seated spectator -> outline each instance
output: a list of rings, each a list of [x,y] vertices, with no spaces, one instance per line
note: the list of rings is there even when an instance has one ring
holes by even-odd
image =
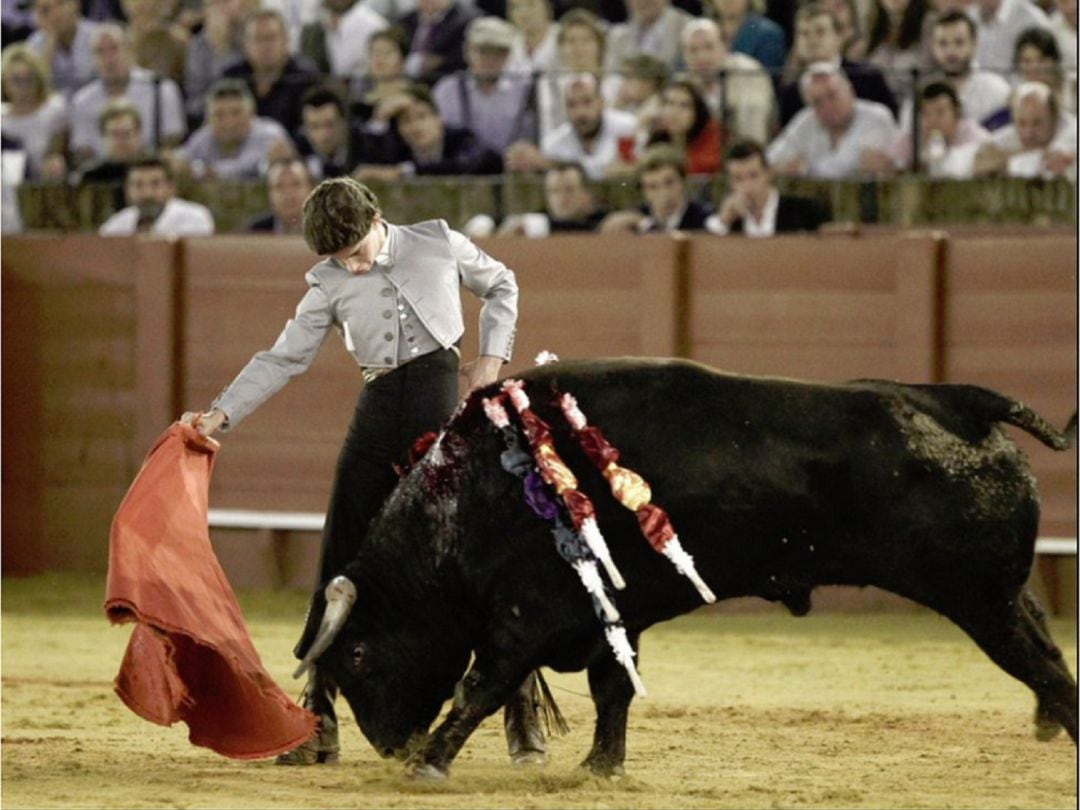
[[[536,74],[545,72],[554,68],[557,61],[559,24],[554,22],[551,0],[507,0],[507,18],[517,31],[511,52],[510,69],[512,73]]]
[[[864,35],[859,13],[854,0],[817,0],[833,16],[837,24],[837,29],[841,44],[840,52],[844,58],[855,61],[864,59],[866,55],[867,41]]]
[[[912,82],[912,72],[915,68],[924,73],[930,68],[932,56],[929,49],[931,18],[928,0],[873,0],[867,49],[866,62],[882,70],[886,80],[901,105],[911,100],[915,89]]]
[[[370,54],[370,68],[367,74],[354,78],[350,86],[353,116],[361,123],[366,131],[381,133],[387,131],[398,99],[411,83],[404,71],[407,43],[401,27],[393,26],[372,35],[369,46]]]
[[[368,73],[370,60],[370,44],[372,35],[387,28],[389,24],[381,15],[371,9],[365,0],[321,0],[322,14],[320,19],[303,26],[300,36],[300,53],[322,74],[344,79]]]
[[[68,133],[68,112],[64,98],[52,90],[45,65],[38,53],[22,42],[4,48],[0,73],[4,101],[0,109],[0,131],[7,137],[19,142],[25,156],[25,168],[20,174],[30,180],[62,178],[66,164],[63,157]]]
[[[725,167],[730,191],[721,204],[717,215],[718,225],[713,231],[722,235],[741,234],[751,237],[768,237],[777,234],[804,231],[816,231],[830,218],[824,206],[812,199],[781,194],[776,187],[762,145],[755,141],[743,140],[734,143],[726,154]]]
[[[191,38],[191,32],[178,15],[171,13],[178,8],[176,3],[163,3],[158,0],[120,0],[127,23],[126,28],[131,44],[134,61],[136,65],[153,73],[168,78],[178,85],[183,84],[187,45]]]
[[[184,89],[189,126],[194,128],[202,124],[205,111],[205,97],[215,80],[220,77],[226,67],[243,60],[243,36],[244,22],[248,14],[258,7],[258,0],[204,0],[204,23],[200,32],[194,36],[187,49],[185,61]]]
[[[277,159],[271,163],[267,173],[267,190],[271,211],[265,215],[251,221],[246,229],[250,232],[282,234],[301,234],[303,221],[303,204],[315,185],[303,161],[296,157]]]
[[[787,55],[787,40],[783,30],[776,22],[763,16],[764,4],[761,0],[711,0],[711,9],[721,30],[723,38],[731,52],[744,54],[758,62],[777,76],[784,65]]]
[[[668,69],[663,62],[647,54],[640,54],[626,59],[619,74],[621,79],[613,108],[618,110],[631,113],[637,117],[641,143],[645,142],[650,134],[659,126],[662,102],[661,94],[668,81]],[[625,158],[632,162],[632,155]]]
[[[1075,92],[1075,72],[1077,68],[1077,33],[1078,27],[1077,0],[1051,0],[1050,4],[1052,11],[1049,18],[1051,31],[1057,39],[1062,59],[1062,64],[1065,71],[1073,74]]]
[[[284,126],[291,138],[299,134],[300,121],[300,100],[307,89],[321,80],[317,71],[306,59],[293,57],[290,53],[287,31],[283,17],[276,11],[260,10],[251,14],[245,22],[243,44],[245,59],[225,69],[223,73],[225,77],[245,80],[256,100],[256,111],[259,116],[272,119]]]
[[[973,62],[976,50],[976,27],[969,17],[961,12],[946,12],[933,23],[931,48],[934,66],[944,74],[946,79],[954,88],[967,115],[981,124],[991,121],[1007,107],[1010,93],[1009,84],[1003,76],[988,71],[975,69]]]
[[[845,179],[861,173],[881,173],[890,171],[892,166],[891,152],[899,132],[888,108],[878,103],[856,98],[850,81],[838,67],[829,63],[814,63],[804,71],[800,84],[806,105],[767,149],[768,162],[777,174],[793,174],[825,179]]]
[[[33,21],[37,30],[27,39],[27,45],[39,55],[47,67],[54,87],[68,99],[75,91],[91,81],[95,75],[91,48],[91,36],[97,25],[80,16],[78,0],[32,0]]]
[[[606,69],[611,72],[617,71],[627,58],[644,53],[661,60],[669,71],[674,70],[678,63],[682,28],[693,18],[684,11],[671,5],[671,0],[625,0],[628,13],[628,22],[613,25],[607,36]]]
[[[498,235],[521,235],[533,238],[548,236],[553,233],[584,232],[596,231],[608,213],[598,206],[582,165],[574,162],[557,162],[546,171],[544,177],[545,211],[531,214],[513,215],[506,218],[498,230]]]
[[[99,114],[98,127],[103,149],[101,156],[91,158],[72,173],[71,182],[75,185],[90,183],[111,183],[122,184],[132,163],[146,155],[142,134],[141,117],[138,108],[126,99],[118,99],[107,102]],[[116,202],[123,204],[122,191]]]
[[[1007,73],[1011,66],[1016,40],[1023,31],[1033,27],[1050,29],[1050,22],[1044,11],[1030,0],[974,0],[968,10],[978,29],[978,43],[974,59],[982,69],[994,71],[1001,74]]]
[[[694,19],[682,31],[682,57],[687,68],[699,82],[714,117],[725,124],[727,131],[736,137],[753,139],[764,142],[772,135],[775,118],[775,96],[772,81],[762,65],[748,55],[729,51],[722,38],[718,25],[710,19]]]
[[[919,94],[920,154],[920,165],[912,170],[925,172],[932,177],[944,177],[956,179],[968,179],[973,176],[975,156],[980,146],[990,138],[989,133],[969,116],[964,115],[962,105],[954,88],[945,81],[935,81],[927,84]],[[912,135],[906,131],[899,137],[895,154],[897,165],[910,170],[913,154]]]
[[[1057,97],[1061,108],[1075,114],[1076,108],[1075,82],[1066,86],[1064,71],[1057,38],[1047,29],[1033,28],[1021,33],[1017,40],[1014,56],[1014,82],[1041,82],[1050,87]]]
[[[204,206],[177,198],[173,178],[167,163],[159,158],[152,157],[137,161],[130,166],[125,183],[125,191],[128,207],[112,215],[99,229],[99,234],[105,236],[122,236],[145,232],[174,236],[197,236],[214,234],[214,222],[210,211]]]
[[[567,121],[543,139],[539,150],[530,144],[518,143],[507,154],[507,168],[513,171],[533,171],[545,169],[554,161],[580,161],[591,180],[598,180],[612,173],[625,173],[625,167],[619,156],[632,149],[636,136],[637,118],[629,113],[606,109],[595,74],[581,73],[564,78],[562,94],[565,99]]]
[[[1008,176],[1049,178],[1064,176],[1075,182],[1076,172],[1077,128],[1076,117],[1060,110],[1057,98],[1047,85],[1040,82],[1026,82],[1019,85],[1014,92],[1011,104],[1013,123],[995,132],[988,143],[982,145],[976,157],[976,174],[985,174],[1003,172]]]
[[[152,149],[175,147],[182,142],[187,132],[182,99],[178,86],[167,77],[156,82],[154,75],[144,68],[134,66],[130,41],[123,28],[110,22],[98,26],[92,40],[92,50],[98,78],[76,92],[71,101],[71,150],[77,165],[105,153],[99,126],[100,113],[110,100],[127,99],[139,110],[140,118],[145,124],[145,140]]]
[[[345,102],[337,91],[326,85],[318,85],[309,89],[302,100],[302,136],[298,143],[299,150],[311,175],[317,180],[349,174],[360,162],[371,158],[371,138],[354,125],[349,124]]]
[[[532,80],[530,75],[510,75],[506,69],[512,44],[516,35],[512,25],[494,16],[475,18],[467,28],[464,55],[468,70],[442,77],[434,86],[433,97],[446,125],[453,128],[470,128],[486,148],[501,154],[513,143],[522,140],[535,142],[537,137],[535,116],[530,105]]]
[[[578,73],[592,73],[603,76],[601,90],[605,100],[614,103],[623,78],[615,73],[604,73],[603,67],[605,59],[606,32],[601,20],[585,9],[573,8],[560,18],[557,40],[558,51],[554,68],[539,78],[537,84],[537,106],[539,117],[540,140],[546,137],[556,128],[566,122],[565,103],[562,93],[563,81],[567,75]]]
[[[850,61],[842,57],[843,40],[836,17],[818,2],[809,2],[799,8],[795,15],[796,33],[796,47],[802,60],[807,64],[822,62],[833,64],[844,72],[859,99],[884,104],[896,117],[898,106],[895,98],[879,69],[869,64]],[[778,100],[781,126],[786,126],[803,107],[800,81],[793,81],[780,89]]]
[[[405,68],[406,75],[432,86],[442,77],[465,68],[463,45],[466,27],[477,14],[468,5],[450,0],[417,0],[416,10],[405,15],[399,21],[410,43]]]
[[[409,100],[396,114],[393,120],[393,131],[387,138],[396,136],[401,145],[397,154],[389,150],[379,162],[392,165],[362,165],[352,173],[358,180],[391,182],[413,175],[473,175],[500,174],[504,167],[499,154],[485,147],[469,129],[445,126],[430,91],[423,84],[414,84],[406,93]]]
[[[610,214],[601,225],[601,231],[608,232],[628,230],[640,233],[660,233],[678,231],[718,231],[719,223],[710,206],[690,198],[685,160],[677,150],[667,145],[659,145],[649,149],[636,167],[636,174],[644,202],[639,211],[626,211]]]
[[[178,165],[197,178],[214,178],[234,180],[263,177],[270,160],[282,153],[289,154],[293,148],[290,138],[280,123],[269,118],[257,117],[255,113],[255,101],[244,82],[234,79],[221,79],[212,87],[207,100],[207,123],[191,135],[178,153]]]
[[[718,123],[713,117],[697,84],[687,76],[678,76],[670,82],[663,92],[663,100],[659,126],[649,143],[669,143],[687,156],[687,172],[692,175],[714,173],[721,167],[724,136]]]

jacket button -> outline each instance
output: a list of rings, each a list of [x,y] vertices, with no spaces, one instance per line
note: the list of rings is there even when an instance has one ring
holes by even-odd
[[[383,311],[382,316],[383,314],[384,319],[389,319],[391,318],[393,314],[391,310],[385,310],[387,311]]]
[[[389,342],[393,341],[394,337],[393,333],[389,332],[388,332],[384,334],[384,339]]]

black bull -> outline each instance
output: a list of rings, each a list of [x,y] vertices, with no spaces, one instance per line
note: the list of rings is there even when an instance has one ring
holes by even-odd
[[[646,627],[698,608],[702,600],[692,585],[647,544],[632,513],[620,506],[572,437],[556,403],[557,392],[573,393],[586,416],[622,452],[621,464],[639,472],[652,486],[653,502],[667,510],[686,550],[718,599],[751,595],[782,602],[797,616],[808,612],[811,589],[821,585],[878,586],[934,609],[960,626],[1001,668],[1030,687],[1036,694],[1036,737],[1047,739],[1062,728],[1077,738],[1077,688],[1025,583],[1032,564],[1040,511],[1035,485],[1025,460],[997,423],[1011,423],[1059,451],[1072,445],[1076,419],[1060,433],[1027,407],[986,389],[959,385],[909,385],[873,380],[828,384],[724,374],[683,361],[615,360],[559,363],[522,374],[535,411],[552,426],[557,447],[595,504],[598,521],[628,586],[614,595],[633,647]],[[358,597],[320,661],[338,682],[366,737],[384,755],[411,753],[410,768],[421,775],[442,776],[475,727],[508,701],[531,671],[545,665],[561,672],[586,670],[597,713],[594,744],[584,764],[600,774],[621,771],[632,685],[607,645],[590,599],[577,576],[556,551],[548,524],[525,506],[520,480],[500,468],[501,440],[479,403],[499,390],[494,386],[471,397],[438,443],[398,486],[346,573]],[[451,695],[452,709],[430,736],[427,730]]]

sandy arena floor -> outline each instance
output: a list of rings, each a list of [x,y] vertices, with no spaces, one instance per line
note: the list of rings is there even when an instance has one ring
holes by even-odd
[[[402,779],[400,764],[380,761],[349,718],[343,722],[343,760],[338,766],[298,769],[231,761],[187,743],[186,727],[160,728],[137,718],[114,696],[111,685],[131,630],[109,627],[100,609],[105,582],[85,577],[52,576],[3,582],[2,801],[4,808],[180,807],[607,808],[1075,808],[1077,804],[1077,750],[1064,734],[1043,745],[1032,739],[1033,698],[1027,689],[999,670],[955,627],[929,612],[810,616],[797,620],[774,608],[751,614],[696,614],[650,630],[643,638],[641,672],[651,695],[631,708],[626,777],[607,783],[577,769],[591,741],[593,712],[583,674],[548,676],[573,732],[551,743],[552,762],[544,769],[514,770],[506,758],[499,717],[488,720],[468,743],[446,784],[415,784]],[[254,639],[271,674],[293,695],[301,686],[287,679],[293,663],[289,654],[306,602],[300,593],[240,594]],[[1076,623],[1057,620],[1052,629],[1076,673]]]

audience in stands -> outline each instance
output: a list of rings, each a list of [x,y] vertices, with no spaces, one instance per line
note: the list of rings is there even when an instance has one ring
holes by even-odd
[[[954,88],[967,115],[980,123],[989,122],[1007,106],[1010,93],[1009,83],[1004,77],[996,73],[974,68],[977,30],[970,17],[960,12],[948,12],[937,18],[932,30],[932,54],[935,67],[945,75],[946,79]]]
[[[346,103],[338,91],[329,85],[319,85],[308,89],[302,100],[302,119],[301,136],[296,143],[310,175],[317,180],[349,174],[359,163],[371,159],[376,138],[365,133],[356,125],[350,123]]]
[[[1011,68],[1016,39],[1024,31],[1033,27],[1050,29],[1050,22],[1045,12],[1030,0],[974,0],[968,10],[978,29],[978,41],[974,59],[982,69],[1005,73]]]
[[[189,126],[197,127],[203,122],[206,95],[216,79],[220,77],[226,67],[243,60],[243,34],[245,17],[258,6],[258,0],[204,0],[204,23],[201,31],[193,37],[187,48],[183,86]]]
[[[393,113],[403,93],[412,82],[404,73],[407,44],[404,33],[400,27],[394,26],[373,34],[370,41],[369,73],[352,79],[350,91],[352,113],[365,130],[382,134],[388,130]]]
[[[178,167],[188,171],[197,178],[215,178],[233,180],[253,179],[263,177],[271,159],[294,149],[288,134],[282,125],[273,119],[255,116],[255,101],[245,83],[237,79],[221,79],[213,86],[207,99],[207,123],[191,135],[178,153]]]
[[[417,0],[416,10],[404,15],[399,21],[409,42],[409,50],[404,69],[410,77],[431,85],[444,76],[465,69],[463,44],[467,26],[477,14],[472,8],[454,0]]]
[[[517,31],[511,51],[510,68],[513,73],[541,74],[555,68],[558,56],[558,38],[560,25],[554,21],[551,0],[507,0],[507,18]]]
[[[445,126],[431,93],[425,85],[416,83],[405,93],[409,101],[394,115],[392,133],[401,140],[396,152],[390,151],[382,156],[380,162],[387,165],[361,165],[353,174],[358,180],[391,182],[414,175],[469,175],[500,174],[503,170],[503,161],[499,154],[487,148],[469,129]]]
[[[721,30],[724,40],[732,52],[744,54],[759,62],[775,76],[779,75],[787,57],[787,39],[783,30],[777,23],[763,15],[764,0],[706,0],[708,9],[712,12]]]
[[[77,167],[70,177],[72,184],[100,183],[121,184],[125,179],[130,165],[146,155],[141,116],[138,108],[127,99],[120,98],[107,102],[99,113],[98,130],[103,147],[100,156],[93,157]],[[117,201],[123,205],[122,194]]]
[[[690,76],[680,75],[670,81],[663,92],[661,113],[658,126],[649,143],[669,143],[686,156],[687,172],[692,175],[711,174],[719,170],[725,145],[724,136],[717,121],[713,116],[697,83]]]
[[[606,69],[610,72],[617,71],[627,58],[643,53],[661,60],[669,70],[677,69],[680,52],[680,38],[683,27],[693,18],[687,12],[672,6],[671,0],[625,0],[628,13],[628,22],[613,25],[608,33],[606,47]]]
[[[129,206],[114,214],[100,227],[99,233],[104,236],[123,236],[146,232],[162,235],[181,236],[210,235],[214,233],[214,222],[210,211],[202,205],[177,198],[174,180],[167,163],[155,156],[134,162],[129,168],[125,183],[125,194]]]
[[[590,179],[597,180],[611,173],[625,172],[625,161],[620,161],[620,156],[632,152],[636,137],[637,119],[633,114],[606,108],[597,77],[590,73],[577,73],[564,78],[561,94],[565,100],[567,121],[543,138],[539,150],[527,143],[517,143],[507,154],[507,168],[513,171],[533,171],[546,168],[553,161],[575,161],[581,163]]]
[[[305,91],[322,79],[307,59],[291,55],[285,22],[280,13],[272,10],[261,10],[251,13],[245,22],[243,40],[244,59],[224,70],[223,77],[245,80],[255,98],[257,115],[271,119],[282,125],[292,137],[298,135],[301,122],[300,101]]]
[[[1049,18],[1050,29],[1057,39],[1062,59],[1063,68],[1067,71],[1075,72],[1077,68],[1077,33],[1078,27],[1077,0],[1051,0],[1050,6],[1053,10]]]
[[[389,23],[383,16],[371,9],[366,0],[321,0],[322,13],[319,20],[304,25],[301,31],[299,52],[323,75],[347,80],[352,77],[364,75],[369,70],[371,38],[374,34],[386,29]]]
[[[476,215],[465,225],[464,232],[472,238],[490,237],[493,233],[500,236],[523,236],[531,238],[541,238],[556,233],[587,232],[596,231],[608,213],[599,207],[582,166],[574,162],[557,162],[545,171],[543,188],[545,204],[544,211],[511,215],[505,218],[496,231],[494,220],[487,214]]]
[[[67,98],[94,78],[94,68],[91,47],[91,37],[97,26],[80,15],[78,0],[32,0],[33,19],[36,29],[27,40],[27,44],[37,52],[47,66],[53,86]]]
[[[187,49],[191,36],[189,25],[194,22],[177,3],[164,3],[159,0],[120,0],[127,23],[126,29],[131,40],[135,64],[154,73],[170,79],[178,85],[183,84]]]
[[[24,43],[17,43],[4,48],[0,73],[4,98],[0,111],[0,130],[5,137],[19,143],[25,155],[25,166],[22,176],[30,180],[57,179],[63,175],[66,165],[62,156],[65,150],[69,124],[67,106],[63,96],[53,91],[45,64],[37,52]]]
[[[809,2],[799,8],[795,15],[796,35],[796,50],[801,64],[830,63],[845,72],[857,98],[886,106],[896,116],[898,109],[897,102],[880,69],[870,64],[850,61],[842,56],[842,34],[836,17],[820,2]],[[780,89],[778,100],[781,125],[786,126],[804,106],[800,79],[796,79]]]
[[[1061,110],[1055,95],[1048,86],[1040,82],[1024,82],[1016,88],[1011,103],[1012,123],[994,133],[990,141],[981,147],[976,159],[976,173],[983,174],[1003,171],[1008,176],[1027,178],[1065,176],[1074,182],[1076,177],[1077,125],[1076,116]]]
[[[928,176],[958,179],[972,178],[975,167],[975,157],[980,146],[989,140],[990,134],[964,111],[961,100],[951,84],[944,81],[932,81],[923,87],[919,95],[920,166],[912,167],[914,148],[912,134],[905,131],[898,139],[895,155],[899,168],[925,172]]]
[[[535,142],[537,137],[536,117],[531,107],[532,77],[526,74],[510,73],[507,69],[510,53],[516,34],[512,24],[493,16],[475,18],[466,29],[465,58],[467,69],[442,78],[434,86],[433,97],[446,125],[453,128],[470,128],[486,148],[501,154],[512,144],[522,140]]]
[[[662,144],[649,149],[635,168],[643,200],[640,210],[611,213],[601,224],[601,231],[612,232],[628,230],[638,233],[660,233],[678,231],[704,231],[719,232],[719,222],[711,207],[691,197],[687,181],[687,168],[684,156],[675,148]]]
[[[734,137],[749,138],[764,142],[771,136],[775,120],[775,99],[772,81],[761,64],[745,54],[729,51],[722,38],[719,27],[710,19],[699,18],[692,21],[682,30],[682,59],[689,72],[696,76],[712,113]]]
[[[272,161],[267,172],[266,181],[270,212],[251,221],[247,227],[248,232],[282,234],[302,234],[304,201],[314,188],[314,183],[303,160],[295,157],[286,157]]]
[[[1059,104],[1062,109],[1075,114],[1077,101],[1075,75],[1067,82],[1057,39],[1050,30],[1033,28],[1025,31],[1018,37],[1014,55],[1014,71],[1013,78],[1015,83],[1029,81],[1045,83],[1057,95]]]
[[[864,28],[854,0],[817,0],[821,6],[827,10],[834,17],[840,42],[840,53],[846,59],[857,61],[864,60],[867,53],[867,40],[864,34]]]
[[[911,100],[915,89],[912,78],[912,71],[917,70],[924,75],[933,62],[930,47],[933,16],[930,12],[928,0],[873,0],[869,26],[866,62],[880,69],[899,103],[903,104]]]
[[[726,154],[725,165],[729,191],[723,200],[716,216],[717,222],[713,231],[721,235],[738,234],[754,237],[768,237],[776,234],[817,230],[830,219],[827,210],[817,200],[778,193],[763,147],[759,142],[748,140],[735,141]]]
[[[99,126],[101,111],[110,100],[127,99],[138,109],[146,144],[152,149],[171,148],[182,143],[187,133],[186,120],[180,89],[171,79],[156,77],[150,71],[134,65],[130,39],[122,27],[113,23],[104,23],[97,28],[92,37],[92,50],[97,78],[75,93],[70,104],[71,130],[70,148],[75,165],[105,154]]]
[[[891,153],[899,131],[888,108],[878,103],[856,98],[850,81],[842,70],[833,63],[814,63],[804,71],[800,85],[806,105],[767,149],[768,162],[778,174],[794,174],[823,179],[845,179],[864,173],[885,173],[891,170],[892,162]]]
[[[658,59],[647,54],[639,54],[627,59],[620,72],[621,79],[613,108],[635,115],[638,123],[639,139],[642,145],[659,126],[662,104],[662,92],[667,83],[669,73],[665,65]],[[629,154],[622,156],[629,162],[633,162],[633,155]]]

